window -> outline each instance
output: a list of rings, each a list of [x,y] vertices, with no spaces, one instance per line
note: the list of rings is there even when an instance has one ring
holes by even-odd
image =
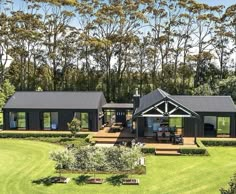
[[[75,112],[74,114],[74,118],[78,118],[76,119],[80,120],[81,124],[81,128],[88,129],[89,127],[89,117],[88,113],[84,112]]]
[[[18,112],[17,115],[17,126],[18,128],[22,128],[25,129],[26,127],[26,113],[24,112]]]
[[[230,117],[218,117],[217,128],[217,134],[219,135],[223,134],[225,135],[229,135],[230,133]]]
[[[54,130],[58,128],[58,112],[44,112],[43,115],[43,128],[46,129],[52,129]]]
[[[183,119],[180,117],[172,117],[174,118],[169,118],[169,126],[172,127],[182,128],[183,126]]]
[[[217,117],[215,116],[204,116],[204,124],[209,124],[215,127],[213,128],[216,129]]]
[[[51,127],[51,123],[50,112],[44,112],[43,115],[43,128],[46,129],[50,129]]]
[[[26,129],[26,113],[24,112],[11,112],[9,113],[10,125],[10,129],[16,129],[20,128],[22,129]]]

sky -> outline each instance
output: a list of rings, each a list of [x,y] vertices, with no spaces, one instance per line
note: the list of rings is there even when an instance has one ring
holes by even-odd
[[[208,4],[213,6],[216,5],[225,5],[223,6],[228,7],[234,4],[236,4],[236,0],[195,0],[199,2],[199,3],[203,3]]]

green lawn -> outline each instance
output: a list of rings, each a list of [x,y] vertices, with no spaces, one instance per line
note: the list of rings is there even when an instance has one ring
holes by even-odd
[[[49,152],[60,147],[60,146],[43,142],[24,140],[4,139],[0,139],[0,194],[24,194],[29,193],[36,194],[40,193],[45,194],[70,194],[79,193],[83,194],[100,193],[120,193],[125,194],[132,193],[139,194],[175,193],[180,194],[199,193],[203,194],[218,193],[221,186],[226,186],[229,179],[236,170],[236,148],[228,147],[225,148],[221,147],[208,148],[211,156],[188,157],[190,156],[170,157],[166,156],[162,157],[154,156],[149,156],[146,158],[147,166],[147,174],[138,176],[133,174],[133,177],[139,178],[141,183],[140,186],[114,186],[107,183],[100,185],[77,185],[73,180],[66,185],[59,184],[48,186],[40,184],[33,184],[32,181],[54,175],[53,163],[48,158]],[[75,174],[67,174],[71,178],[79,176]],[[110,175],[102,175],[105,177]]]
[[[3,123],[3,114],[4,113],[0,112],[0,129],[2,129]]]

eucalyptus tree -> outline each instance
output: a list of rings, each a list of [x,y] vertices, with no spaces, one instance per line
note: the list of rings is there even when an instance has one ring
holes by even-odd
[[[9,0],[0,0],[0,86],[2,82],[3,83],[5,77],[7,66],[9,63],[9,62],[11,59],[8,52],[11,47],[10,33],[9,28],[10,30],[10,21],[9,23],[10,15],[9,17],[11,10],[12,12],[12,6],[13,2]]]
[[[205,67],[203,66],[207,66],[212,60],[213,56],[213,51],[212,53],[213,48],[212,46],[213,40],[211,34],[211,32],[212,34],[214,29],[214,25],[217,20],[215,14],[221,11],[222,7],[220,6],[208,6],[210,5],[195,2],[190,9],[194,13],[195,19],[194,24],[196,27],[196,31],[192,34],[194,35],[193,37],[195,41],[194,46],[193,54],[189,57],[196,69],[196,71],[194,79],[194,87],[196,87],[203,83],[203,79],[202,74]]]
[[[234,72],[236,76],[236,4],[233,4],[233,5],[227,8],[223,16],[225,26],[227,27],[231,42],[232,46],[233,44],[234,60]]]
[[[59,87],[59,83],[62,78],[61,73],[61,69],[63,68],[62,59],[61,53],[67,54],[61,50],[64,49],[63,43],[65,45],[65,38],[71,31],[69,24],[71,20],[74,15],[72,11],[67,9],[67,6],[74,7],[74,1],[49,1],[39,0],[41,7],[43,11],[43,28],[42,33],[44,34],[43,41],[45,55],[46,59],[45,58],[46,63],[52,68],[50,73],[52,78],[53,84],[51,89],[56,90],[60,89]]]
[[[105,94],[109,102],[111,99],[112,83],[112,72],[115,66],[116,71],[118,79],[120,78],[125,69],[127,64],[125,60],[124,53],[123,51],[127,51],[134,41],[136,41],[136,34],[140,27],[141,23],[145,21],[145,17],[141,10],[141,7],[146,5],[145,1],[128,1],[120,0],[118,1],[113,0],[109,1],[94,1],[96,2],[93,6],[94,15],[93,21],[91,22],[92,34],[87,41],[95,48],[95,53],[93,53],[93,57],[95,61],[100,67],[103,72],[105,72],[104,78],[106,86]],[[118,60],[115,60],[117,56]]]
[[[35,12],[35,8],[37,11],[37,7],[29,6],[28,5],[27,10],[22,10],[12,12],[10,19],[10,25],[11,25],[10,29],[11,35],[10,34],[11,44],[11,48],[9,53],[13,58],[19,65],[20,75],[19,77],[20,87],[21,90],[26,89],[30,90],[30,79],[32,75],[31,71],[32,67],[33,58],[38,49],[38,46],[42,37],[41,31],[39,30],[41,26],[40,16]]]

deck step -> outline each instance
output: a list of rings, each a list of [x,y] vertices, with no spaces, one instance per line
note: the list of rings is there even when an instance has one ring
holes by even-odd
[[[95,143],[106,143],[104,144],[115,143],[113,144],[118,143],[125,141],[126,142],[131,141],[131,139],[127,138],[95,138],[93,139],[97,142]]]
[[[132,139],[130,140],[134,139],[134,136],[130,135],[131,136],[119,136],[109,135],[111,136],[107,135],[95,135],[92,137],[97,138],[105,138],[103,139],[107,138],[106,139],[112,138],[116,138],[123,139],[121,138],[126,139]]]
[[[156,148],[156,151],[177,151],[178,153],[179,149],[180,148],[173,148],[166,146],[168,147],[162,147]]]
[[[164,151],[156,150],[155,153],[157,155],[170,156],[175,156],[182,155],[177,151]]]

